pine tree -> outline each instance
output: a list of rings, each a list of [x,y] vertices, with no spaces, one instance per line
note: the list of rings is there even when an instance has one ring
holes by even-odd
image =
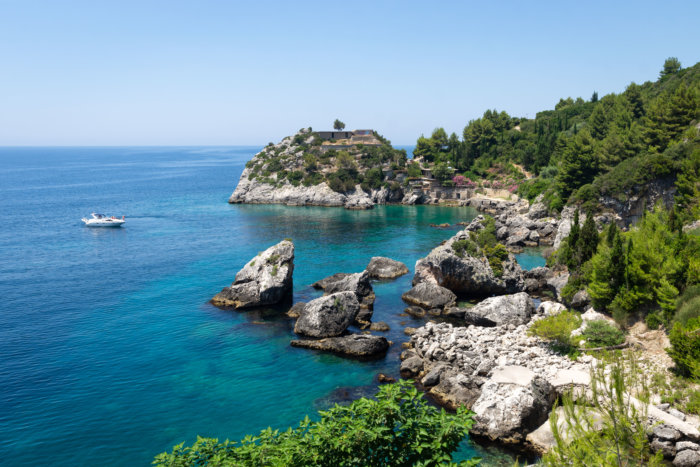
[[[588,121],[590,128],[591,136],[598,140],[602,140],[607,133],[608,127],[608,122],[605,110],[601,103],[594,108]]]
[[[594,141],[588,131],[585,129],[581,131],[569,141],[563,151],[563,155],[557,178],[557,187],[563,198],[566,200],[573,191],[581,186],[591,182],[599,170],[599,161],[594,151]]]
[[[617,224],[616,226],[615,222],[610,222],[606,230],[605,239],[606,237],[606,244],[610,247],[612,248],[615,237],[618,233]]]
[[[579,265],[581,265],[588,261],[595,253],[597,248],[599,239],[592,213],[590,211],[587,216],[580,234],[577,249],[579,253]]]

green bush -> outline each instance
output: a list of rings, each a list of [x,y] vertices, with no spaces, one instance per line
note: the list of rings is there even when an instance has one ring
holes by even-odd
[[[478,249],[475,243],[468,239],[461,239],[463,240],[458,240],[452,243],[452,248],[458,257],[463,258],[466,251],[470,256],[474,256],[478,253]]]
[[[672,321],[685,325],[691,319],[696,318],[700,318],[700,286],[696,285],[688,287],[680,297],[676,300],[676,312]]]
[[[287,176],[287,178],[293,186],[298,186],[305,175],[303,171],[298,170],[290,172]]]
[[[663,323],[661,318],[658,313],[654,312],[655,313],[649,313],[645,318],[645,322],[648,328],[651,329],[658,329]]]
[[[571,332],[580,327],[582,320],[579,313],[567,310],[560,313],[535,321],[528,331],[529,334],[550,342],[557,351],[564,353],[570,353],[578,346],[578,338],[572,338]]]
[[[463,408],[459,408],[456,414],[450,414],[427,403],[411,382],[402,382],[382,386],[374,399],[362,398],[347,406],[336,406],[326,411],[319,412],[320,421],[312,421],[307,417],[296,427],[281,431],[268,428],[256,436],[248,436],[238,443],[227,441],[220,443],[216,439],[198,438],[195,444],[184,448],[182,443],[174,447],[172,452],[159,454],[152,464],[160,466],[258,466],[262,465],[281,466],[346,466],[443,465],[451,461],[451,455],[473,424],[472,414]],[[461,462],[462,467],[475,465],[479,459]]]
[[[495,224],[495,219],[490,216],[486,216],[481,222],[484,228],[478,231],[476,235],[476,241],[480,248],[490,247],[494,247],[497,243],[496,231]]]
[[[680,375],[696,379],[700,379],[700,319],[695,318],[688,321],[686,325],[682,325],[679,323],[675,323],[669,335],[671,346],[667,351],[673,360],[677,371]]]
[[[603,320],[595,320],[588,323],[584,331],[581,336],[586,342],[586,347],[592,348],[613,346],[621,344],[626,340],[623,332],[615,326]]]
[[[508,252],[503,244],[497,243],[493,247],[485,246],[483,250],[486,257],[493,272],[495,277],[501,277],[504,272],[503,263],[508,257]]]
[[[315,172],[311,172],[306,175],[302,181],[303,186],[314,186],[319,184],[323,182],[324,178],[322,174]]]

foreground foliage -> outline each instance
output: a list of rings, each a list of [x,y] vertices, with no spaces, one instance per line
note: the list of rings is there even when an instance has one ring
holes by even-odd
[[[550,424],[557,444],[542,458],[542,463],[549,466],[617,466],[640,465],[663,465],[662,454],[652,455],[646,427],[646,410],[649,392],[646,378],[633,358],[626,362],[617,357],[607,369],[602,363],[591,370],[591,393],[586,396],[572,392],[563,397],[561,406],[564,410],[563,423],[560,423],[556,409],[550,414]],[[634,394],[639,402],[635,404],[629,394]]]
[[[472,414],[463,408],[452,414],[428,405],[423,397],[409,382],[402,381],[381,387],[375,399],[362,398],[347,406],[336,406],[326,411],[319,412],[320,419],[317,423],[306,417],[297,428],[290,428],[282,432],[268,428],[256,436],[248,436],[238,443],[201,437],[191,446],[176,445],[171,453],[161,453],[152,464],[162,466],[201,466],[205,465],[228,466],[240,465],[305,466],[357,466],[361,465],[392,466],[424,466],[443,465],[451,462],[451,454],[467,433],[472,424]],[[478,464],[478,459],[460,462],[461,467]]]

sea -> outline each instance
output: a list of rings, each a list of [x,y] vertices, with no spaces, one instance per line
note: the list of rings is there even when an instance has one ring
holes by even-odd
[[[289,346],[294,323],[277,308],[242,312],[218,309],[209,303],[210,298],[232,282],[237,271],[259,252],[287,237],[295,243],[294,301],[309,300],[321,295],[309,285],[336,272],[362,272],[372,256],[388,256],[410,266],[458,230],[457,222],[470,220],[478,214],[468,207],[380,206],[368,211],[350,211],[338,208],[227,204],[247,160],[262,148],[233,145],[229,147],[0,147],[0,456],[2,465],[115,466],[149,465],[154,456],[182,442],[190,445],[198,436],[237,440],[266,428],[292,427],[308,414],[376,392],[378,372],[398,377],[400,344],[408,339],[402,329],[421,325],[424,321],[404,315],[400,295],[411,287],[411,274],[374,285],[376,297],[374,320],[387,322],[391,329],[386,335],[394,344],[384,359],[359,361]],[[483,447],[464,439],[458,457],[483,456],[485,465],[513,465],[513,455],[494,447]],[[125,227],[114,229],[86,228],[80,219],[94,212],[126,217]],[[544,264],[537,250],[517,256],[525,269]],[[442,229],[429,226],[444,223],[454,226]]]

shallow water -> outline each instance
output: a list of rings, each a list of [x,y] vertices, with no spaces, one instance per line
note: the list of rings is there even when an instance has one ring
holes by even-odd
[[[434,229],[428,225],[472,220],[476,212],[468,208],[380,206],[370,211],[349,211],[336,208],[230,205],[226,202],[246,162],[259,148],[242,147],[206,148],[0,148],[0,214],[4,225],[0,233],[0,293],[3,298],[0,315],[0,447],[5,465],[146,465],[157,454],[182,441],[192,443],[197,435],[236,439],[270,426],[286,427],[318,409],[376,391],[376,373],[397,374],[400,345],[394,345],[385,358],[365,363],[290,347],[292,322],[273,310],[241,313],[216,309],[207,300],[232,281],[236,272],[256,253],[289,236],[295,243],[294,300],[306,300],[320,295],[309,284],[335,272],[360,272],[375,254],[403,261],[412,269],[416,260],[458,229]],[[374,321],[385,321],[392,327],[387,337],[395,343],[405,339],[402,327],[421,323],[401,314],[404,307],[399,295],[410,288],[411,273],[394,281],[377,283]],[[126,227],[119,229],[88,229],[79,220],[94,211],[127,216]],[[483,454],[512,463],[495,449],[477,450]],[[462,450],[472,456],[476,449],[466,443]]]

